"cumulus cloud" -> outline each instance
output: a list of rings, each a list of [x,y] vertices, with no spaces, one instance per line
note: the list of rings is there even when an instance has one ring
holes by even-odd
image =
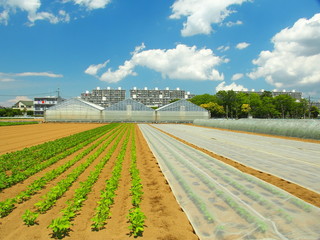
[[[237,73],[233,75],[231,79],[233,81],[239,80],[240,79],[244,77],[244,74],[241,73]]]
[[[270,84],[278,88],[290,88],[294,87],[303,90],[308,90],[320,87],[320,70],[319,66],[320,58],[320,15],[319,13],[308,19],[303,18],[296,21],[292,27],[283,29],[272,38],[272,42],[275,48],[271,51],[262,51],[257,59],[253,60],[253,64],[257,65],[257,68],[247,75],[252,79],[263,78]]]
[[[109,61],[110,60],[105,61],[104,63],[95,65],[93,64],[88,67],[85,71],[85,73],[91,75],[96,76],[99,70],[105,67],[106,67],[106,66]]]
[[[229,15],[235,12],[229,9],[229,6],[237,4],[239,5],[250,0],[227,0],[229,1],[221,0],[176,0],[171,7],[173,12],[170,18],[173,19],[179,19],[183,17],[187,18],[186,22],[184,22],[183,27],[181,31],[182,36],[192,36],[198,34],[210,34],[213,30],[211,26],[213,24],[219,24],[223,22]]]
[[[8,100],[9,103],[17,103],[19,101],[31,101],[33,100],[26,96],[17,96],[13,99]]]
[[[89,10],[93,10],[97,9],[104,8],[112,1],[110,0],[68,0],[64,2],[73,2],[75,4],[80,5],[84,7]]]
[[[238,85],[235,83],[234,82],[229,85],[224,85],[227,83],[225,82],[221,82],[216,88],[216,92],[221,91],[227,91],[231,90],[236,91],[248,91],[248,89],[241,85]]]
[[[39,0],[27,0],[29,1],[21,0],[9,0],[5,1],[0,1],[0,5],[3,9],[3,10],[0,14],[0,23],[1,23],[7,26],[10,15],[16,13],[17,10],[24,11],[28,13],[28,20],[29,20],[28,24],[29,26],[33,26],[37,20],[46,20],[50,22],[51,23],[55,24],[59,22],[69,22],[70,18],[69,14],[62,10],[60,10],[58,15],[55,15],[51,13],[47,12],[39,12],[40,6],[41,8],[41,1]]]
[[[200,81],[207,80],[224,80],[224,75],[214,68],[222,63],[227,62],[229,59],[224,59],[215,55],[211,49],[199,49],[195,46],[190,47],[183,44],[178,44],[174,49],[160,49],[142,50],[146,47],[143,45],[136,47],[131,59],[126,61],[123,65],[119,66],[118,69],[114,71],[110,68],[99,77],[100,80],[110,82],[117,82],[130,75],[136,76],[138,74],[133,70],[137,66],[145,67],[160,73],[163,78],[189,80],[196,80]],[[85,71],[85,73],[90,74],[90,72],[97,73],[91,70],[97,65],[90,65]],[[96,75],[95,73],[90,75]]]
[[[246,48],[251,44],[244,42],[240,42],[242,43],[238,43],[236,46],[237,49],[241,50]]]

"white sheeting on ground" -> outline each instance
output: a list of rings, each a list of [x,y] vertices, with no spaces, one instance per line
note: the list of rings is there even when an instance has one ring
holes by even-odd
[[[244,173],[174,139],[148,125],[140,124],[140,128],[156,158],[179,203],[184,210],[200,239],[244,239],[288,239],[292,240],[309,239],[317,240],[320,235],[320,209],[304,202],[281,190],[252,176]]]
[[[162,124],[154,125],[154,126],[178,137],[184,140],[218,154],[259,170],[269,173],[320,193],[320,144],[275,138],[256,135],[239,133],[206,128],[186,125]]]

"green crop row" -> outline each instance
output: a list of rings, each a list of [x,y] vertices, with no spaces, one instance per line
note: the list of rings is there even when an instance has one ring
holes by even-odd
[[[54,187],[52,187],[48,193],[43,196],[43,200],[40,201],[34,204],[36,211],[42,214],[44,213],[52,207],[55,203],[70,187],[85,170],[90,166],[92,162],[100,156],[100,155],[105,149],[114,139],[117,135],[113,134],[111,138],[110,138],[95,152],[87,158],[85,162],[81,164],[77,167],[63,179],[57,183]]]
[[[0,161],[5,164],[0,166],[0,172],[5,171],[20,171],[30,166],[46,160],[68,149],[77,145],[82,142],[86,141],[88,139],[100,134],[113,127],[113,123],[109,125],[104,125],[100,127],[78,133],[65,137],[34,146],[26,148],[22,150],[4,154],[0,156]]]
[[[123,136],[124,132],[118,135],[114,134],[114,137],[118,136],[112,147],[108,151],[105,157],[102,158],[99,163],[95,166],[95,170],[90,172],[90,174],[85,181],[80,183],[80,188],[76,189],[72,199],[67,202],[67,207],[62,210],[63,216],[53,219],[51,223],[48,227],[52,230],[53,237],[58,238],[62,238],[66,236],[70,230],[74,218],[81,209],[84,201],[87,199],[87,196],[91,191],[94,184],[97,180],[102,170],[116,149],[120,141]]]
[[[129,138],[130,135],[128,134],[125,139],[122,145],[119,155],[117,156],[117,160],[113,169],[111,177],[106,181],[106,185],[105,190],[101,191],[100,200],[98,203],[98,205],[95,209],[95,213],[93,219],[92,217],[92,222],[93,222],[91,226],[93,230],[97,231],[103,228],[107,219],[109,218],[110,214],[110,210],[111,204],[112,206],[114,202],[114,198],[116,195],[115,191],[116,191],[119,185],[119,181],[121,176],[122,166],[123,161],[125,156],[127,146]]]
[[[135,237],[140,236],[144,230],[144,221],[146,217],[142,211],[140,207],[140,204],[142,200],[143,192],[142,190],[143,188],[141,181],[139,170],[137,167],[136,145],[135,142],[135,134],[132,134],[131,149],[131,163],[130,167],[131,183],[131,187],[130,192],[131,190],[132,203],[133,207],[130,209],[129,214],[127,217],[129,220],[130,224],[129,229],[131,232]]]
[[[28,125],[33,124],[37,124],[40,122],[34,121],[28,121],[24,122],[20,121],[22,122],[0,122],[0,126],[7,126],[22,125]]]
[[[35,194],[40,190],[45,187],[46,184],[60,175],[76,163],[82,159],[97,147],[104,141],[114,133],[116,129],[114,129],[108,133],[108,134],[98,141],[82,152],[77,155],[71,160],[64,164],[48,172],[43,176],[39,178],[34,181],[29,185],[28,185],[26,190],[22,191],[14,197],[7,199],[4,201],[0,202],[0,218],[8,215],[14,208],[16,203],[21,203],[31,198],[31,196]],[[96,139],[92,139],[88,142],[95,140]]]
[[[43,157],[42,161],[41,161],[35,156],[31,154],[27,156],[25,156],[15,152],[11,154],[5,154],[0,157],[1,166],[0,169],[0,190],[11,186],[26,179],[36,173],[58,161],[68,156],[82,148],[87,145],[91,142],[100,137],[107,131],[115,127],[117,125],[112,125],[110,124],[91,131],[87,131],[80,134],[75,134],[79,137],[73,136],[75,135],[63,139],[63,141],[60,139],[44,144],[40,144],[48,147],[42,147],[41,151],[36,149],[38,147],[33,147],[23,150],[24,153],[33,152],[43,153]],[[7,175],[5,171],[11,170],[11,174]],[[51,154],[47,155],[48,151]],[[9,167],[13,165],[16,167]],[[53,152],[56,152],[53,156]],[[47,159],[45,162],[43,159]],[[46,157],[50,156],[50,158]]]

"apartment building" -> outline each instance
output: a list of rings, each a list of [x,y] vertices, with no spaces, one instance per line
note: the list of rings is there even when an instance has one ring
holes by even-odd
[[[39,97],[35,97],[34,100],[33,104],[34,106],[34,115],[37,116],[42,116],[44,115],[44,111],[50,107],[55,105],[63,101],[65,99],[61,98],[58,94],[58,96],[53,96]]]
[[[135,86],[134,88],[130,90],[130,97],[134,100],[144,104],[145,105],[151,107],[160,107],[169,104],[172,100],[179,99],[189,99],[195,96],[195,95],[180,89],[181,88],[172,89],[167,88],[163,89],[154,88],[156,89],[149,89],[146,87],[143,89],[137,89]]]
[[[81,99],[85,100],[86,101],[94,103],[103,107],[108,107],[114,104],[124,100],[126,96],[126,90],[122,90],[121,87],[120,87],[116,89],[110,89],[112,88],[108,87],[105,89],[100,89],[100,87],[96,87],[98,88],[92,90],[91,92],[87,91],[83,93],[81,93]]]

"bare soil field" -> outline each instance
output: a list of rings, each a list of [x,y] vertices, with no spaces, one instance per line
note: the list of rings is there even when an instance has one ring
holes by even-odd
[[[40,144],[49,141],[64,137],[80,132],[95,128],[102,125],[101,124],[87,123],[39,123],[41,124],[28,125],[8,126],[4,126],[0,127],[0,154],[19,150],[28,147]]]
[[[146,216],[144,232],[142,236],[137,238],[149,239],[170,240],[178,239],[191,240],[198,239],[189,221],[177,202],[155,159],[137,125],[135,125],[135,130],[137,154],[137,164],[143,184],[143,199],[140,206]],[[92,231],[91,226],[91,220],[94,215],[94,210],[100,197],[100,191],[105,187],[105,180],[109,178],[117,157],[116,157],[120,150],[119,145],[103,169],[98,179],[79,213],[75,218],[69,234],[65,239],[92,239],[96,240],[103,239],[136,239],[130,233],[128,220],[126,217],[131,206],[129,164],[130,166],[130,143],[128,146],[123,165],[119,187],[116,192],[115,202],[111,209],[111,218],[107,220],[105,228],[99,231]],[[109,148],[108,146],[104,151],[80,176],[67,192],[56,203],[53,208],[38,217],[38,224],[29,227],[23,224],[21,217],[26,209],[32,209],[35,203],[55,185],[81,163],[82,160],[70,169],[49,183],[46,188],[41,190],[29,200],[21,204],[17,204],[15,209],[7,216],[0,219],[0,239],[6,240],[51,239],[51,230],[47,228],[53,218],[61,215],[61,211],[66,205],[66,201],[72,197],[74,190],[78,187],[80,182],[86,179],[94,167],[107,152]],[[34,175],[23,182],[0,192],[0,199],[3,200],[12,197],[20,191],[26,188],[28,184],[43,175],[50,170],[58,167],[75,156],[78,152],[70,156],[61,160],[47,169]],[[21,138],[17,135],[17,145],[13,148],[17,149],[22,147],[18,142]],[[65,124],[63,125],[65,132],[73,125]],[[58,126],[62,129],[62,125],[58,124],[52,124]],[[51,129],[57,129],[53,125]]]

